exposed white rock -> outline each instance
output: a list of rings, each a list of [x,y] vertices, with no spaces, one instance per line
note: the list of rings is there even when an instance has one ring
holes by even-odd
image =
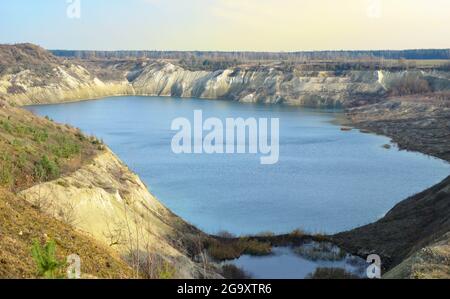
[[[37,185],[20,193],[23,198],[33,204],[39,203],[43,211],[75,227],[116,250],[123,256],[127,256],[132,252],[155,253],[175,264],[177,268],[177,275],[181,278],[191,278],[198,277],[202,270],[193,262],[175,245],[177,240],[192,235],[201,233],[165,208],[148,190],[140,178],[129,170],[108,148],[104,153],[96,157],[92,163],[84,166],[77,171],[69,175],[50,182]]]
[[[263,66],[250,66],[214,71],[191,71],[166,61],[157,61],[150,63],[143,63],[129,70],[123,70],[123,81],[102,81],[82,66],[73,65],[56,67],[51,75],[44,77],[27,70],[0,78],[0,97],[20,105],[72,101],[120,95],[138,95],[190,97],[213,99],[224,99],[244,102],[279,103],[294,105],[320,107],[337,107],[376,102],[388,93],[392,87],[404,78],[421,80],[425,80],[438,89],[450,89],[450,73],[434,71],[429,72],[413,70],[393,72],[383,71],[346,71],[340,72],[324,71],[318,72],[293,70]],[[11,88],[15,92],[8,92]]]

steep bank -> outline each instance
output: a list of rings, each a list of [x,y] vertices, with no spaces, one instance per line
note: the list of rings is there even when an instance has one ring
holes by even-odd
[[[402,149],[422,152],[450,162],[450,92],[428,94],[398,97],[392,97],[375,104],[349,109],[347,115],[351,124],[363,129],[387,136],[391,137],[399,146]]]
[[[390,270],[384,277],[389,278],[450,278],[450,177],[439,184],[398,204],[384,217],[375,223],[347,232],[334,236],[335,240],[344,247],[363,256],[372,253],[379,254],[382,258],[385,270]],[[376,104],[350,109],[348,114],[351,124],[363,129],[391,137],[402,149],[422,152],[445,160],[450,162],[450,98],[448,93],[433,94],[402,97],[393,97]]]
[[[344,70],[310,70],[308,65],[300,65],[271,62],[263,64],[242,64],[225,69],[211,70],[203,70],[189,69],[174,61],[141,59],[117,60],[64,60],[54,56],[47,51],[34,45],[0,46],[1,67],[0,72],[0,98],[19,105],[62,102],[118,95],[143,95],[189,97],[232,100],[242,102],[295,105],[313,107],[351,107],[374,103],[392,93],[403,92],[412,93],[450,89],[450,73],[445,71],[431,70],[378,70],[374,68],[359,70],[359,65],[351,66]]]
[[[450,276],[450,248],[449,244],[450,220],[450,177],[439,184],[421,193],[407,199],[398,204],[384,217],[375,223],[364,226],[351,231],[338,234],[333,237],[335,241],[346,249],[361,256],[366,256],[373,253],[377,254],[382,258],[383,268],[390,271],[385,276],[389,278],[417,278],[438,276],[442,278]]]
[[[39,47],[29,44],[25,44],[14,46],[0,46],[0,97],[15,105],[23,105],[49,103],[55,103],[87,99],[125,94],[133,94],[133,89],[125,79],[114,81],[103,82],[91,74],[87,69],[80,65],[65,62],[55,57],[45,50]]]
[[[384,278],[389,279],[401,278],[406,279],[441,279],[450,277],[450,234],[448,233],[441,237],[441,238],[416,252],[403,261],[397,266],[384,275]]]
[[[384,92],[382,85],[377,82],[377,74],[373,72],[352,72],[337,75],[333,72],[311,72],[285,68],[278,65],[255,66],[251,65],[216,71],[191,71],[174,64],[165,62],[155,62],[144,68],[142,72],[132,83],[137,94],[162,95],[216,99],[225,99],[243,102],[276,104],[281,103],[292,105],[319,107],[341,107],[356,99],[360,101],[369,101],[374,98],[382,96]]]
[[[173,214],[158,201],[147,189],[138,176],[132,173],[112,152],[107,149],[102,153],[95,157],[91,163],[68,175],[49,182],[43,183],[32,187],[18,194],[30,203],[45,200],[44,211],[53,217],[68,223],[90,235],[95,239],[112,248],[130,261],[131,265],[136,267],[141,259],[145,259],[150,256],[157,255],[165,259],[177,269],[177,277],[184,278],[202,277],[204,271],[196,265],[187,255],[185,244],[204,234]]]
[[[69,254],[77,254],[82,258],[81,269],[83,277],[114,278],[130,278],[134,276],[133,270],[121,257],[118,253],[63,221],[59,221],[43,212],[45,204],[50,203],[43,200],[27,203],[24,199],[17,195],[18,191],[31,187],[43,181],[51,180],[70,173],[90,162],[100,151],[96,140],[84,137],[75,129],[65,126],[59,126],[48,120],[39,118],[25,110],[0,103],[0,278],[39,278],[36,262],[31,255],[31,248],[34,240],[42,244],[55,240],[57,257],[63,261]]]
[[[32,243],[37,239],[41,244],[51,239],[57,243],[57,255],[58,259],[65,261],[67,256],[75,253],[81,257],[81,272],[83,278],[130,278],[134,277],[133,269],[115,252],[82,232],[76,231],[71,226],[46,215],[35,209],[34,207],[7,190],[0,190],[0,275],[1,279],[9,278],[13,279],[20,278],[38,278],[36,265],[31,254]]]
[[[161,268],[167,272],[164,277],[195,278],[202,277],[221,277],[212,266],[207,269],[191,260],[199,252],[202,239],[208,237],[169,211],[153,197],[138,177],[133,173],[99,140],[84,135],[78,130],[66,125],[58,125],[48,119],[40,118],[25,110],[1,102],[0,113],[0,210],[1,221],[0,236],[0,272],[3,277],[36,277],[31,254],[31,243],[35,240],[56,240],[59,253],[79,253],[87,267],[86,274],[96,277],[118,277],[126,278],[139,277],[158,278]],[[98,255],[99,266],[95,267],[94,254]],[[18,262],[21,257],[25,262]]]
[[[223,99],[243,102],[293,105],[311,107],[354,107],[378,102],[389,94],[403,92],[410,93],[443,90],[450,90],[450,74],[446,72],[414,70],[401,71],[367,70],[321,71],[311,71],[303,70],[302,65],[292,66],[276,63],[261,65],[243,65],[229,69],[213,71],[192,71],[172,63],[159,61],[151,63],[143,68],[132,84],[137,94],[216,99]]]

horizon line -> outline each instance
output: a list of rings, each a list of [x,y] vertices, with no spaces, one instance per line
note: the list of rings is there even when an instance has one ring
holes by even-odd
[[[447,50],[450,51],[450,48],[416,48],[394,49],[342,49],[314,50],[302,50],[288,51],[250,50],[175,50],[145,49],[111,49],[107,50],[89,49],[76,49],[46,48],[42,47],[49,51],[80,51],[103,52],[127,52],[131,51],[140,52],[209,52],[232,53],[278,53],[283,54],[300,53],[323,52],[390,52],[399,52],[410,51],[427,50],[429,51],[434,50],[443,51]],[[25,42],[20,44],[26,44]]]
[[[109,49],[107,50],[91,49],[47,48],[36,43],[30,42],[19,42],[17,43],[0,43],[0,46],[8,45],[11,46],[26,45],[28,44],[40,47],[48,51],[74,51],[107,52],[132,52],[130,51],[139,52],[192,52],[215,53],[260,53],[283,54],[313,53],[336,52],[395,52],[418,51],[422,50],[429,51],[450,51],[450,47],[448,48],[414,48],[392,49],[387,48],[381,49],[333,49],[311,50],[276,51],[264,50],[173,50],[167,49],[163,50],[159,49]]]

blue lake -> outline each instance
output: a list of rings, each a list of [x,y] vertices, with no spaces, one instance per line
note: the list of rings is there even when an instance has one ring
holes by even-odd
[[[209,233],[225,230],[235,234],[252,234],[267,231],[278,233],[288,232],[298,228],[311,232],[332,233],[353,228],[379,219],[398,202],[437,183],[450,174],[450,164],[423,154],[401,151],[394,146],[388,150],[381,146],[390,142],[386,137],[360,133],[357,129],[346,133],[333,123],[339,112],[325,111],[291,107],[242,104],[232,102],[162,97],[117,97],[99,100],[53,105],[29,106],[28,109],[42,116],[48,116],[60,123],[68,123],[104,140],[121,159],[146,182],[150,189],[166,206],[189,222]],[[260,155],[250,154],[237,154],[231,155],[185,154],[177,155],[172,152],[171,141],[175,133],[171,128],[172,120],[179,117],[193,118],[194,110],[202,110],[204,117],[228,118],[273,117],[280,119],[280,161],[273,165],[260,165]]]

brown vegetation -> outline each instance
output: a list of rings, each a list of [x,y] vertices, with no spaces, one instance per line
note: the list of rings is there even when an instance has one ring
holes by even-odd
[[[7,73],[17,73],[23,70],[32,70],[43,76],[47,76],[51,70],[53,65],[60,63],[61,59],[56,57],[41,47],[31,44],[19,44],[15,45],[0,45],[0,75]]]
[[[310,234],[300,229],[297,229],[288,234],[277,235],[271,232],[265,232],[252,236],[237,237],[230,233],[225,231],[220,232],[215,236],[211,236],[203,241],[204,245],[209,255],[214,259],[220,261],[236,259],[245,254],[255,256],[262,256],[272,254],[272,248],[276,246],[300,246],[306,243],[314,242],[330,242],[330,238],[325,235],[319,234]]]
[[[32,257],[31,250],[34,240],[38,240],[42,244],[50,240],[55,240],[58,259],[65,260],[68,255],[77,254],[81,257],[81,267],[82,277],[115,278],[127,278],[132,277],[132,272],[130,267],[111,251],[94,240],[76,231],[70,226],[44,214],[10,192],[0,188],[0,278],[37,278],[38,274],[35,262]]]
[[[391,96],[399,96],[417,94],[424,94],[428,93],[432,91],[432,89],[427,80],[423,78],[419,77],[414,74],[407,74],[401,78],[394,81],[390,89]]]
[[[219,261],[236,259],[237,258],[244,254],[247,254],[257,256],[270,255],[272,252],[272,245],[268,242],[261,242],[250,238],[240,237],[242,238],[233,239],[225,240],[227,239],[222,239],[219,241],[215,239],[211,239],[207,241],[207,249],[210,256],[214,259]]]
[[[359,279],[359,277],[353,274],[348,272],[344,269],[338,268],[318,268],[312,273],[310,274],[305,278],[310,279],[326,279],[324,280],[331,279]]]

